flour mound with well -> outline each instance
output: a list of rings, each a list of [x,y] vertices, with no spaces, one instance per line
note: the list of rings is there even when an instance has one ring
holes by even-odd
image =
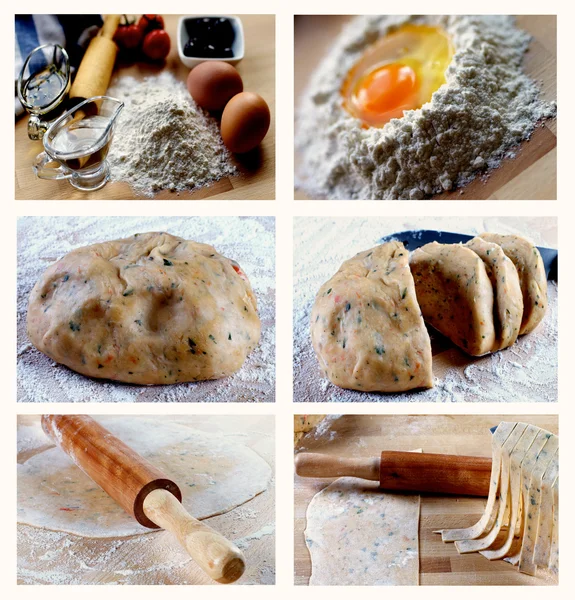
[[[516,28],[512,16],[397,16],[359,16],[346,26],[313,76],[297,112],[296,121],[296,144],[302,159],[296,178],[296,185],[315,197],[335,199],[386,199],[417,200],[465,185],[478,175],[498,166],[504,158],[513,156],[513,149],[522,141],[528,139],[540,121],[556,115],[556,104],[540,100],[538,86],[522,71],[522,60],[531,40],[530,34]],[[405,112],[404,118],[391,120],[382,128],[363,129],[359,120],[352,117],[342,108],[341,85],[347,73],[370,45],[394,28],[409,22],[442,26],[451,39],[456,53],[446,72],[446,83],[433,94],[431,101],[419,109]]]
[[[164,72],[157,76],[152,76],[139,81],[130,76],[122,76],[113,82],[107,94],[125,102],[125,106],[118,119],[116,130],[108,158],[111,169],[112,180],[127,182],[136,192],[151,197],[159,191],[168,190],[175,192],[190,191],[206,186],[226,176],[237,174],[230,153],[223,144],[217,122],[201,110],[190,97],[185,85],[168,72]]]

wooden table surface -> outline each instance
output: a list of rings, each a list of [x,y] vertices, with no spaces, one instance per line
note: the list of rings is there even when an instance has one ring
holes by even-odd
[[[556,416],[526,415],[389,415],[346,415],[338,418],[329,417],[300,440],[295,451],[321,452],[333,455],[375,457],[383,450],[408,451],[421,448],[424,452],[484,456],[491,456],[490,428],[504,420],[528,422],[558,434],[558,421]],[[459,555],[453,544],[442,542],[441,536],[432,532],[439,529],[467,527],[478,521],[483,512],[485,500],[480,498],[422,495],[419,533],[420,585],[547,585],[551,582],[540,574],[534,577],[519,573],[517,568],[503,561],[490,561],[478,554]],[[334,479],[308,479],[295,476],[295,585],[307,585],[311,572],[311,561],[304,539],[307,506],[313,497]]]
[[[171,533],[162,531],[124,538],[88,538],[62,533],[57,533],[18,524],[18,584],[138,584],[217,585],[188,556]],[[207,519],[205,522],[230,539],[241,545],[246,557],[246,571],[237,584],[272,585],[275,581],[275,499],[274,475],[265,491],[246,503],[221,515]],[[170,420],[209,433],[223,434],[228,438],[249,447],[274,468],[274,422],[272,416],[180,416],[154,415],[154,419]],[[40,415],[20,415],[18,419],[19,436],[30,436],[30,428],[39,426]],[[17,456],[21,464],[40,450],[54,446],[46,437],[46,445],[31,452],[28,448]]]
[[[529,141],[521,143],[516,158],[507,160],[486,179],[478,178],[465,187],[452,192],[435,195],[432,200],[504,200],[532,199],[537,200],[555,200],[557,196],[557,127],[556,118],[547,121],[544,127],[538,127]],[[295,83],[294,88],[296,105],[307,84],[310,76],[328,50],[330,41],[336,38],[349,16],[296,16],[294,33],[295,41]],[[557,60],[556,15],[521,15],[516,17],[518,26],[534,36],[524,63],[525,70],[541,87],[543,97],[548,100],[557,100]],[[295,199],[310,199],[302,190],[295,190]],[[298,156],[296,152],[295,160],[297,165]]]
[[[260,199],[267,200],[275,199],[275,15],[239,15],[243,24],[245,39],[245,57],[237,66],[244,83],[244,90],[256,92],[262,96],[269,105],[272,117],[270,128],[260,148],[237,158],[240,175],[223,179],[210,186],[193,192],[176,194],[167,190],[157,194],[153,199],[183,200],[187,199],[234,200]],[[101,189],[94,192],[82,192],[74,188],[66,181],[49,181],[38,179],[32,171],[34,157],[43,150],[41,142],[29,140],[27,134],[27,116],[17,120],[15,131],[15,199],[100,200],[121,200],[150,199],[135,194],[127,183],[109,183]],[[171,50],[164,67],[174,73],[177,78],[185,82],[189,69],[182,64],[178,56],[176,32],[179,15],[164,15],[165,27],[171,38]],[[141,78],[158,72],[160,68],[143,62],[132,65],[121,65],[118,60],[115,72]]]

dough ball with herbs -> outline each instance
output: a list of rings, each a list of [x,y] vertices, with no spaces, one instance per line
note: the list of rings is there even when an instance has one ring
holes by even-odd
[[[119,240],[90,245],[72,251],[47,269],[30,293],[27,320],[28,335],[36,348],[57,362],[87,376],[138,384],[166,384],[222,378],[240,369],[247,356],[259,342],[260,328],[256,299],[248,279],[237,263],[221,255],[212,246],[182,239],[166,233],[146,233]]]

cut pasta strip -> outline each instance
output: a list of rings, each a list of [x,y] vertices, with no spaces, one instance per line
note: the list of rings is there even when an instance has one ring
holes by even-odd
[[[441,531],[443,541],[455,541],[455,546],[460,553],[478,552],[490,560],[503,559],[514,565],[518,565],[521,572],[534,575],[538,567],[549,568],[550,572],[556,574],[558,570],[558,493],[559,469],[558,436],[532,425],[505,422],[500,424],[492,440],[493,459],[490,491],[482,518],[473,527]]]
[[[485,511],[480,520],[473,526],[466,528],[437,531],[436,533],[441,533],[443,542],[459,540],[475,539],[481,536],[485,531],[490,529],[494,521],[497,510],[497,499],[499,486],[500,472],[500,455],[495,451],[498,446],[502,446],[509,436],[515,427],[516,423],[508,422],[502,422],[497,428],[492,437],[492,452],[493,458],[489,494]]]

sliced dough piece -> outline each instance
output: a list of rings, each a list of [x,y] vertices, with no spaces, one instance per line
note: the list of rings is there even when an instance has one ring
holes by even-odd
[[[481,536],[484,532],[489,530],[494,522],[497,510],[501,463],[501,456],[497,449],[503,445],[509,437],[517,424],[513,422],[501,422],[492,437],[492,467],[490,479],[490,488],[486,505],[484,512],[480,520],[471,527],[459,529],[442,530],[435,533],[441,533],[442,537],[442,541],[447,542],[461,540],[475,539]]]
[[[501,247],[477,237],[464,244],[475,252],[483,261],[494,290],[494,322],[496,334],[496,341],[491,351],[496,351],[510,346],[515,343],[521,326],[523,311],[523,297],[519,279],[515,265],[506,255]]]
[[[516,267],[521,285],[523,297],[523,316],[520,332],[521,336],[534,330],[544,317],[547,305],[547,281],[543,261],[538,249],[530,242],[521,236],[513,235],[503,235],[491,233],[483,233],[478,236],[486,241],[495,243],[500,246],[508,257],[512,260]]]
[[[337,273],[319,289],[311,314],[311,339],[320,365],[332,383],[340,387],[364,391],[399,392],[422,387],[432,387],[432,362],[430,341],[417,301],[413,280],[408,263],[408,252],[400,242],[389,242],[360,253],[343,263]]]
[[[494,293],[484,263],[472,250],[461,245],[453,244],[447,245],[434,242],[420,247],[412,254],[410,264],[414,279],[418,302],[425,320],[470,355],[479,356],[491,351],[495,342],[495,331],[493,319]]]
[[[376,482],[346,477],[338,479],[314,496],[307,509],[306,543],[311,556],[312,572],[309,585],[419,585],[419,567],[418,536],[420,495],[383,493]]]

